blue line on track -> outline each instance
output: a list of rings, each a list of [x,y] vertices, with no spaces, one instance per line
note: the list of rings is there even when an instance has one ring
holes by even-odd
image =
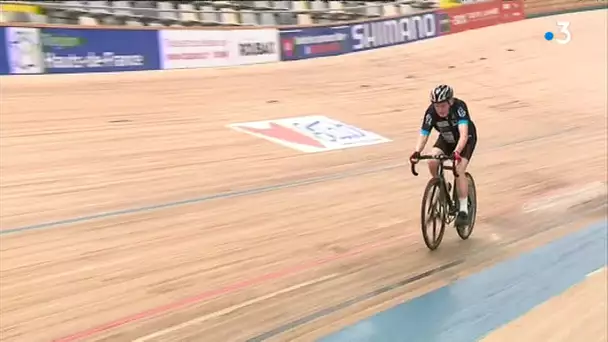
[[[429,293],[384,311],[318,340],[320,342],[470,342],[477,341],[496,329],[523,315],[536,306],[562,293],[574,285],[583,281],[588,274],[607,265],[607,245],[608,223],[605,221],[581,230],[529,252]],[[282,330],[264,335],[264,339],[294,327],[287,326]],[[324,313],[313,317],[316,319],[328,314]]]
[[[404,166],[406,163],[395,164],[355,171],[348,171],[330,175],[308,178],[296,181],[283,183],[272,185],[219,193],[177,201],[148,206],[132,208],[66,219],[31,225],[13,228],[0,230],[0,236],[62,226],[113,217],[157,210],[210,201],[212,200],[225,199],[268,192],[297,187],[356,176],[386,171]]]

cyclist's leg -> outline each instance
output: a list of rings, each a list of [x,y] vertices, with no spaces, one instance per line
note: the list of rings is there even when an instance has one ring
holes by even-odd
[[[468,214],[468,181],[465,175],[467,168],[475,149],[476,143],[476,137],[469,137],[466,145],[461,154],[462,159],[460,163],[456,167],[459,176],[456,182],[458,187],[457,190],[459,199],[460,209],[464,214]]]
[[[445,155],[450,153],[450,147],[440,135],[436,141],[431,151],[431,155],[437,156],[440,155]],[[435,160],[429,160],[428,164],[430,173],[431,173],[432,177],[436,177],[438,172],[439,161]]]

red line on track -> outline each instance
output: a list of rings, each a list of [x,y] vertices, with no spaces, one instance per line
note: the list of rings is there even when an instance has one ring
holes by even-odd
[[[87,329],[70,335],[53,340],[55,342],[69,342],[87,338],[97,334],[135,322],[141,321],[198,303],[274,280],[284,278],[290,275],[297,274],[315,268],[315,267],[369,251],[375,250],[383,246],[392,244],[402,238],[389,240],[391,241],[364,245],[344,253],[322,258],[252,278],[242,281],[220,288],[212,290],[168,304],[150,309]]]

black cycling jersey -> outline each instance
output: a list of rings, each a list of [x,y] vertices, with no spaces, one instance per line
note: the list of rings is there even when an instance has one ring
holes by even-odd
[[[454,98],[454,102],[450,109],[447,117],[443,118],[438,115],[432,103],[426,110],[421,129],[421,134],[428,136],[432,128],[436,129],[445,142],[449,144],[457,144],[460,134],[458,127],[459,124],[468,124],[468,133],[469,137],[476,138],[476,128],[470,116],[466,103],[460,99]]]

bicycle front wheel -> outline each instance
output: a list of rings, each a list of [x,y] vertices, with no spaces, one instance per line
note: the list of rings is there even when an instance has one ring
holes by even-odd
[[[427,247],[431,250],[438,248],[443,238],[445,230],[445,213],[441,191],[441,183],[438,178],[434,178],[428,181],[422,200],[421,215],[421,227],[424,241]]]

